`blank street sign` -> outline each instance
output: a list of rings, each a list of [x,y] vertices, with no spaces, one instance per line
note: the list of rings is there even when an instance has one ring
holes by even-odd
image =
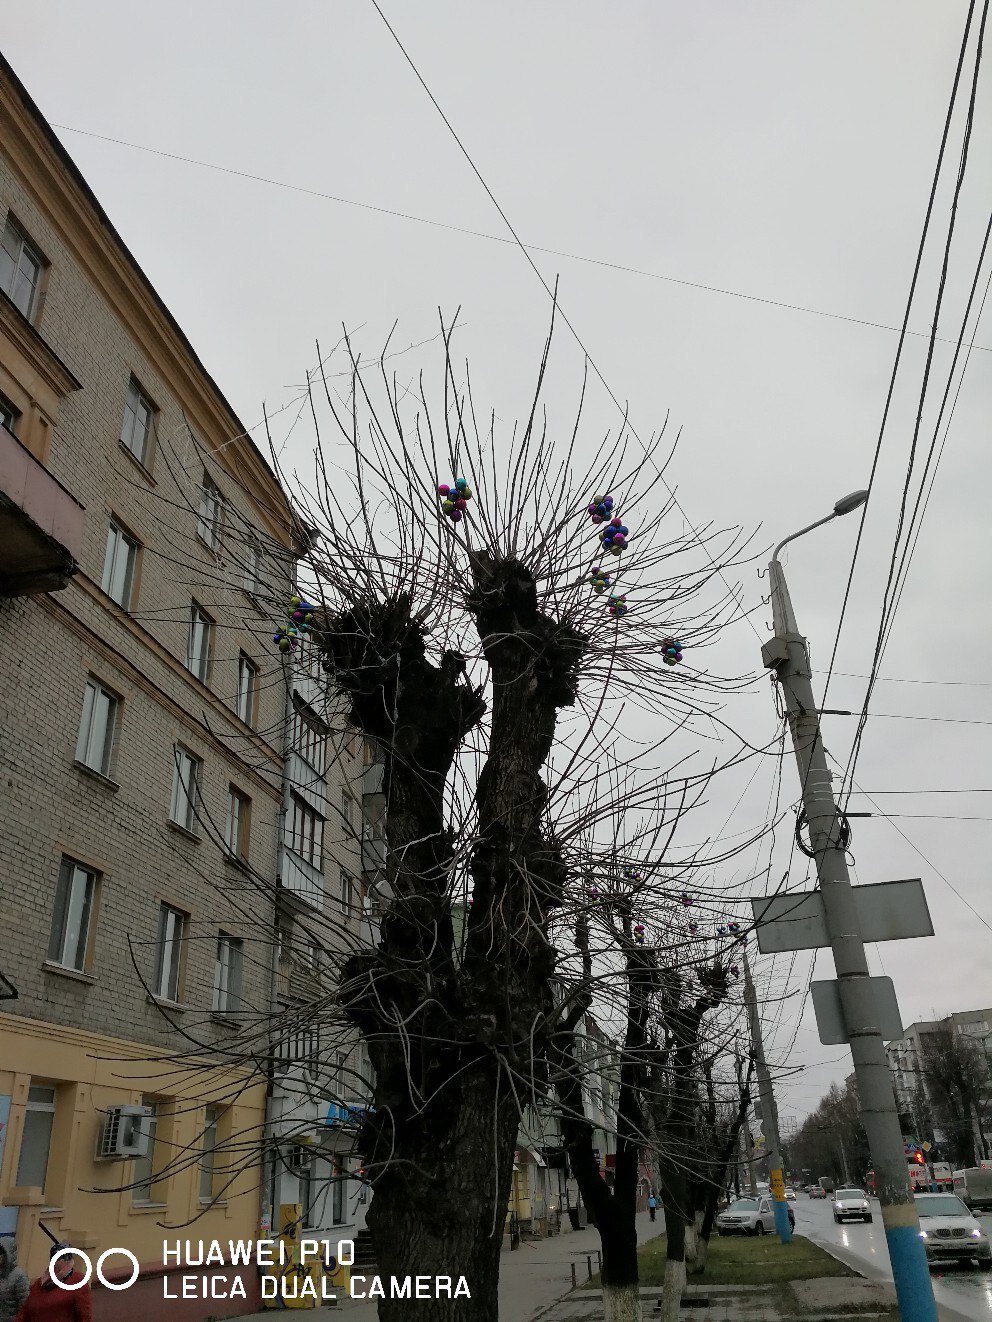
[[[921,880],[916,878],[854,887],[853,892],[858,912],[862,939],[866,943],[879,941],[932,936],[934,931]],[[759,949],[764,954],[830,946],[821,891],[806,891],[750,899]]]
[[[884,1041],[895,1041],[903,1036],[903,1027],[892,980],[887,977],[870,977],[848,982],[848,994],[852,1001],[853,1029],[873,1029],[879,1032]],[[820,1041],[825,1045],[839,1045],[849,1043],[850,1033],[841,1004],[839,984],[836,979],[811,982],[812,998]]]

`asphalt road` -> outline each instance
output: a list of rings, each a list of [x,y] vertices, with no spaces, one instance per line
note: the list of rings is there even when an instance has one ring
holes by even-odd
[[[851,1266],[871,1279],[892,1281],[892,1274],[877,1200],[872,1199],[873,1223],[851,1222],[834,1224],[830,1200],[812,1200],[801,1194],[794,1205],[797,1232],[833,1251]],[[931,1274],[938,1303],[971,1322],[992,1322],[992,1272],[961,1264],[934,1267]],[[992,1234],[992,1214],[979,1217],[987,1233]]]

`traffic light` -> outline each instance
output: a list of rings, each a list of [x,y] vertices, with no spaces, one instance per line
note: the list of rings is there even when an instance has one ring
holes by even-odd
[[[921,1151],[917,1150],[913,1155],[912,1161],[921,1166],[925,1164],[925,1159],[924,1155]]]

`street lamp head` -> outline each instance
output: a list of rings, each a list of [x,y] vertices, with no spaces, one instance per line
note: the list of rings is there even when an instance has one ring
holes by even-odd
[[[868,499],[869,493],[866,489],[853,492],[837,501],[834,506],[834,515],[838,517],[845,515],[864,505]]]

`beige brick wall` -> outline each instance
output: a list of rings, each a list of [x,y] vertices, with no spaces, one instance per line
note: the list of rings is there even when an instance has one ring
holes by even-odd
[[[64,593],[0,604],[0,966],[21,992],[9,1012],[152,1043],[173,1035],[139,983],[128,944],[147,981],[153,976],[159,903],[166,899],[191,915],[180,1021],[205,1041],[223,1041],[226,1029],[209,1018],[217,931],[243,936],[246,950],[245,998],[263,1011],[268,999],[272,904],[224,856],[203,825],[198,842],[168,826],[176,740],[203,759],[204,809],[223,834],[231,782],[252,799],[250,863],[270,883],[276,874],[285,691],[283,666],[271,643],[272,626],[290,589],[291,560],[262,511],[243,489],[259,461],[202,411],[203,379],[183,389],[197,374],[173,343],[157,361],[155,348],[169,333],[130,297],[121,278],[69,227],[41,184],[18,177],[0,148],[0,225],[10,210],[51,264],[36,328],[83,385],[62,403],[47,462],[51,471],[86,507],[86,533],[80,573]],[[44,968],[60,859],[66,853],[98,868],[102,876],[90,983],[68,978]],[[111,786],[73,765],[84,687],[91,673],[122,698]],[[108,522],[113,512],[142,542],[139,586],[130,617],[100,591]],[[133,461],[120,442],[125,395],[132,372],[159,410],[149,473]],[[184,669],[192,598],[216,620],[209,682],[204,686]],[[225,497],[225,538],[217,555],[196,537],[196,509],[205,466]],[[233,708],[242,651],[260,667],[260,691],[254,732],[237,718]],[[254,599],[242,590],[244,529],[257,527],[264,542],[263,588]]]

